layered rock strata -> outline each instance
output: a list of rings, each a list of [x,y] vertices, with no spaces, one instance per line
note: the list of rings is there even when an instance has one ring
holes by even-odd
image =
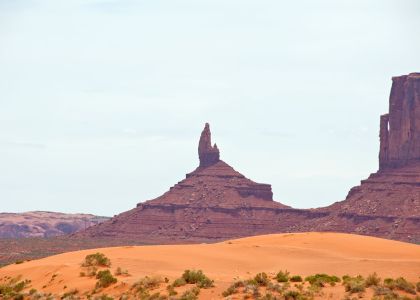
[[[294,209],[274,201],[270,185],[255,183],[236,171],[220,159],[220,152],[215,143],[212,147],[210,126],[206,124],[199,141],[198,151],[200,162],[199,167],[164,194],[156,199],[140,203],[134,209],[116,216],[111,220],[90,228],[76,236],[95,237],[127,238],[141,242],[156,242],[165,243],[183,241],[206,241],[277,232],[320,231],[335,231],[370,235],[420,243],[420,72],[394,78],[391,92],[389,114],[382,116],[380,124],[380,139],[379,170],[350,191],[346,199],[324,208],[312,209]]]
[[[274,201],[271,185],[257,183],[247,178],[220,159],[220,152],[216,145],[212,146],[210,126],[206,124],[199,140],[198,152],[200,163],[196,170],[187,174],[185,179],[179,182],[163,195],[155,199],[139,203],[136,208],[115,217],[110,221],[89,229],[84,233],[90,236],[98,236],[136,238],[147,241],[184,240],[211,240],[274,232],[278,231],[279,223],[287,220],[275,220],[279,212],[294,210],[282,204]],[[291,216],[296,214],[292,212]]]
[[[420,161],[420,73],[412,73],[410,74],[393,78],[393,83],[390,96],[389,113],[381,117],[380,138],[380,169],[393,168],[404,166],[412,162]]]

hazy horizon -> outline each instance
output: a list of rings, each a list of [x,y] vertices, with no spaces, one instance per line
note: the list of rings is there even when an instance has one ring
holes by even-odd
[[[364,0],[340,1],[327,0],[271,1],[214,1],[54,0],[0,0],[0,166],[0,197],[3,202],[1,212],[19,212],[36,210],[87,213],[110,216],[135,207],[136,203],[158,197],[198,166],[197,144],[205,122],[210,122],[213,139],[221,151],[221,159],[252,180],[272,185],[275,200],[297,208],[321,207],[344,199],[349,190],[378,169],[379,137],[379,116],[388,112],[388,101],[392,77],[420,71],[420,41],[414,31],[420,26],[419,1]]]

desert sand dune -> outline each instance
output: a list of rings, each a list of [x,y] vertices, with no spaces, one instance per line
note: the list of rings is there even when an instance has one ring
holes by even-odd
[[[128,270],[130,276],[118,277],[118,284],[105,289],[107,294],[112,295],[125,289],[120,282],[127,282],[126,289],[139,279],[145,276],[158,275],[172,280],[179,277],[185,269],[200,269],[215,281],[216,288],[211,291],[203,291],[200,298],[221,298],[220,293],[236,278],[246,279],[261,271],[272,275],[281,270],[287,270],[294,274],[305,276],[317,273],[326,273],[339,276],[360,274],[365,276],[376,271],[382,278],[403,276],[409,280],[417,282],[420,275],[420,246],[406,243],[364,236],[336,233],[294,233],[292,234],[276,234],[250,237],[213,244],[146,246],[115,247],[71,252],[19,264],[10,265],[0,269],[0,278],[7,276],[14,277],[20,275],[32,281],[31,285],[38,290],[56,293],[62,293],[65,289],[76,288],[82,293],[93,289],[96,281],[94,278],[80,277],[81,265],[86,255],[96,252],[101,252],[111,259],[112,264],[111,268],[112,272],[118,267]]]

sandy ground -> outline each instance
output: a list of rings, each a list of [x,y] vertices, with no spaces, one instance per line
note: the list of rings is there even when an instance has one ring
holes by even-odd
[[[276,234],[252,237],[212,244],[115,247],[71,252],[32,261],[7,266],[0,269],[0,279],[6,276],[15,277],[21,274],[24,279],[32,280],[31,286],[41,291],[60,293],[75,287],[82,293],[93,289],[96,281],[94,278],[80,277],[81,265],[86,255],[100,251],[112,260],[112,272],[118,267],[128,270],[130,276],[125,277],[119,276],[117,284],[106,289],[107,294],[112,295],[125,289],[144,276],[158,275],[172,280],[181,276],[185,269],[200,269],[215,282],[216,288],[202,291],[199,298],[208,299],[216,299],[221,298],[220,294],[237,278],[246,279],[262,271],[272,275],[281,270],[288,270],[292,274],[305,276],[317,273],[326,273],[339,276],[346,275],[366,275],[376,272],[383,278],[404,276],[408,280],[415,282],[419,281],[420,271],[420,246],[406,243],[370,237],[336,233],[295,233],[291,234]],[[335,289],[331,289],[324,298],[334,298]]]

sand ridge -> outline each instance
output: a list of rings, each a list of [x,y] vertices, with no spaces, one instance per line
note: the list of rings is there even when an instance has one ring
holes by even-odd
[[[94,278],[80,277],[81,265],[86,255],[97,252],[101,252],[111,259],[112,264],[111,269],[113,273],[118,266],[129,271],[130,276],[118,278],[119,283],[124,282],[129,286],[144,276],[158,275],[172,280],[178,278],[185,269],[201,269],[211,278],[215,280],[216,289],[212,292],[204,291],[203,296],[210,299],[221,298],[220,293],[236,278],[246,279],[260,272],[274,274],[280,270],[288,270],[293,274],[305,276],[317,273],[326,273],[341,276],[346,274],[353,275],[367,275],[376,271],[382,278],[403,276],[412,281],[418,281],[420,274],[420,246],[406,243],[365,236],[337,233],[312,233],[275,234],[243,238],[214,244],[135,246],[114,247],[70,252],[20,264],[13,264],[0,269],[0,278],[7,276],[14,277],[20,275],[32,281],[31,285],[38,290],[47,292],[62,293],[65,289],[76,288],[81,292],[92,290],[96,282]],[[106,292],[112,295],[117,290],[111,286]]]

